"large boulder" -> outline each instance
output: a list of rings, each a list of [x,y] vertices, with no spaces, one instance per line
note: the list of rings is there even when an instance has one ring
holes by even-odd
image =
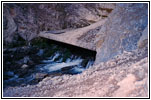
[[[137,44],[139,40],[142,35],[144,30],[147,26],[148,22],[148,4],[142,3],[141,4],[137,3],[132,3],[134,4],[117,4],[116,8],[114,9],[108,18],[108,20],[103,26],[98,35],[104,34],[105,35],[104,38],[100,38],[98,42],[98,44],[100,40],[102,42],[98,45],[97,46],[97,52],[95,64],[99,64],[97,63],[106,61],[112,58],[116,55],[123,53],[123,51],[130,51],[134,50],[138,48]]]

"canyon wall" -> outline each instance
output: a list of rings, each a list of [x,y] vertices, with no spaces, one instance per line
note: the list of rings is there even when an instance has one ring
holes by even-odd
[[[95,39],[99,42],[96,43],[100,43],[101,41],[101,44],[98,44],[96,48],[97,49],[96,64],[100,63],[98,62],[106,61],[110,59],[116,55],[124,53],[122,52],[125,51],[131,51],[137,49],[138,47],[137,45],[140,38],[143,34],[143,30],[144,31],[148,24],[148,5],[144,3],[145,4],[137,4],[133,3],[135,4],[117,4],[116,8],[113,11],[109,16],[108,19],[101,29],[97,34],[100,35],[100,38]],[[147,39],[147,28],[145,32]],[[103,43],[102,41],[103,39]]]
[[[20,37],[29,42],[31,40],[36,37],[39,32],[42,31],[56,30],[70,28],[79,28],[87,26],[100,20],[107,17],[110,12],[114,9],[115,5],[116,4],[88,4],[84,3],[78,4],[79,3],[74,4],[70,3],[62,3],[64,4],[56,3],[44,3],[40,4],[36,3],[32,4],[27,3],[21,4],[22,3],[12,4],[6,3],[4,4],[3,5],[4,9],[3,14],[3,27],[4,33],[3,31],[4,39],[3,37],[5,46],[6,45],[13,42],[16,43],[18,38],[19,37]]]
[[[147,27],[148,21],[148,5],[146,4],[100,4],[73,4],[68,3],[64,4],[4,4],[4,18],[3,25],[4,33],[3,31],[4,39],[4,44],[12,43],[13,42],[17,43],[18,37],[21,37],[28,42],[34,38],[38,36],[41,31],[48,31],[53,30],[68,29],[72,28],[73,29],[82,28],[90,25],[101,20],[107,19],[106,24],[97,23],[97,27],[91,28],[80,35],[77,40],[75,44],[80,44],[87,47],[90,45],[93,49],[97,51],[96,64],[103,61],[106,61],[111,58],[118,54],[122,54],[123,50],[131,51],[137,48],[137,43],[142,35],[143,30]],[[91,43],[84,44],[84,42],[90,40],[95,42]],[[77,33],[78,36],[79,31],[75,32],[71,31],[68,34]],[[94,30],[96,32],[90,32]],[[71,43],[74,41],[68,41]],[[80,32],[84,30],[79,30]],[[94,45],[95,46],[91,46],[91,44]],[[100,24],[100,28],[99,25]]]

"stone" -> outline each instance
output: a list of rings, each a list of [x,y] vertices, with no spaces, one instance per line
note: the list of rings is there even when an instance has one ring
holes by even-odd
[[[61,68],[61,70],[62,72],[66,72],[75,67],[77,66],[67,66],[63,68]]]
[[[15,37],[15,31],[16,33],[17,26],[14,20],[14,17],[13,19],[8,9],[7,10],[7,6],[4,5],[4,15],[3,13],[4,17],[4,23],[3,21],[4,27],[3,34],[4,44],[9,43],[11,43],[13,40],[14,35]]]
[[[47,73],[36,73],[35,78],[36,79],[41,79],[48,75]]]
[[[8,71],[7,74],[9,76],[14,76],[14,72]]]
[[[24,64],[20,67],[23,69],[30,67],[29,66],[25,64]]]
[[[137,81],[140,81],[144,79],[145,77],[145,71],[142,69],[138,70],[137,69],[134,73],[135,76]]]
[[[7,46],[7,42],[12,43],[12,42],[14,39],[17,43],[17,39],[20,37],[26,41],[26,42],[30,43],[31,40],[37,37],[40,31],[47,31],[63,29],[70,28],[79,28],[87,26],[96,22],[104,18],[103,16],[108,16],[115,7],[115,4],[96,3],[92,4],[82,3],[83,4],[73,3],[74,4],[70,3],[68,4],[64,3],[62,4],[56,3],[40,4],[42,3],[36,4],[26,4],[22,3],[18,4],[13,3],[15,4],[9,3],[11,4],[4,3],[4,24],[3,22],[4,28],[4,35],[3,33],[4,39],[4,45],[5,43]]]
[[[100,62],[104,62],[110,59],[119,54],[122,54],[124,50],[127,51],[131,51],[137,49],[137,44],[144,30],[147,26],[148,22],[148,5],[144,3],[145,4],[140,3],[142,4],[137,3],[139,4],[117,4],[115,9],[112,12],[107,19],[108,19],[102,27],[102,29],[98,34],[98,35],[103,33],[105,34],[104,41],[101,45],[100,48],[97,48],[97,52],[95,64],[97,64]]]
[[[26,64],[32,62],[29,57],[30,56],[25,56],[25,57],[15,62],[20,65]]]
[[[37,54],[38,56],[42,56],[44,54],[44,50],[42,49],[41,48]]]
[[[144,30],[141,37],[140,38],[137,44],[139,48],[142,48],[146,46],[144,45],[148,45],[148,25]]]
[[[29,62],[30,60],[31,59],[27,56],[23,58],[23,63],[25,63],[25,64]]]

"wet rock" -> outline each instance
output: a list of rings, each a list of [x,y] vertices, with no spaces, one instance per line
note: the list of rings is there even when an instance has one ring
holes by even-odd
[[[13,56],[15,55],[11,55],[11,58],[15,57]]]
[[[47,77],[51,77],[54,78],[52,77],[62,76],[64,74],[62,73],[52,73],[47,75],[49,76]]]
[[[23,63],[26,64],[30,61],[30,60],[29,56],[25,56],[24,58],[19,61]]]
[[[45,73],[36,73],[35,78],[36,79],[42,79],[49,74]]]
[[[8,47],[7,51],[12,52],[16,52],[18,48],[11,48],[9,49]]]
[[[25,64],[24,64],[20,67],[23,69],[30,67],[29,66]]]
[[[75,66],[66,66],[68,67],[61,68],[62,73],[63,72],[66,72],[73,68],[73,67],[77,67]]]
[[[8,65],[9,65],[12,63],[10,62],[5,63]]]
[[[29,70],[25,69],[21,68],[23,69],[18,69],[16,72],[16,74],[17,72],[20,78],[24,78],[28,73],[29,75]]]
[[[10,71],[6,72],[8,73],[4,73],[7,74],[9,76],[14,76],[14,72]]]
[[[42,56],[44,54],[44,50],[42,49],[41,48],[37,54],[38,56]]]
[[[82,66],[86,67],[86,66],[89,61],[89,59],[84,59],[81,64]]]
[[[31,59],[27,56],[25,56],[25,57],[15,62],[20,65],[27,64],[30,60]]]

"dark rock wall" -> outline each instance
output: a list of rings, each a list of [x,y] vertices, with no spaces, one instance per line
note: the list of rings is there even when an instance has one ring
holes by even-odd
[[[78,28],[82,27],[87,26],[105,17],[107,17],[110,12],[114,9],[115,5],[116,4],[87,4],[79,3],[81,4],[75,3],[77,4],[66,3],[60,4],[62,3],[57,3],[37,4],[39,3],[32,4],[26,3],[22,4],[20,3],[12,4],[14,3],[8,4],[10,3],[5,3],[3,7],[4,9],[3,13],[3,17],[4,21],[3,20],[4,38],[4,44],[12,43],[13,42],[17,42],[17,40],[18,36],[23,38],[24,40],[29,41],[35,37],[36,37],[39,32],[42,31],[54,30],[70,28]]]
[[[104,25],[99,34],[101,34],[103,31],[105,34],[104,42],[100,48],[97,48],[96,64],[100,62],[109,60],[110,59],[116,55],[119,54],[123,53],[123,51],[131,51],[136,49],[137,48],[137,43],[142,35],[143,30],[147,27],[148,23],[148,5],[144,3],[140,4],[134,4],[117,4],[116,8],[114,9],[108,18],[108,20]]]

